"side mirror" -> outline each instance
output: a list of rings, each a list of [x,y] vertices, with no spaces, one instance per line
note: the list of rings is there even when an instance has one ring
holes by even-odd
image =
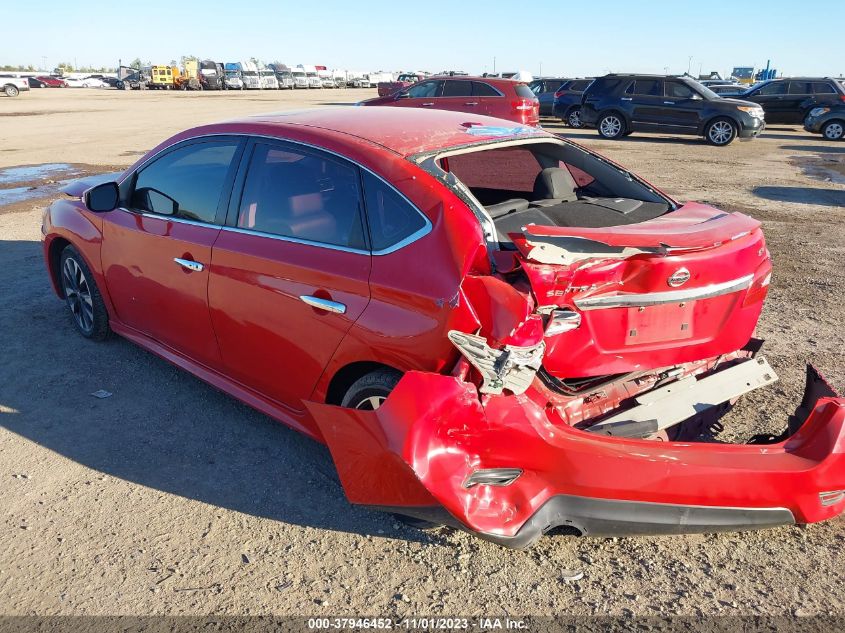
[[[96,186],[88,190],[84,194],[84,203],[89,210],[96,212],[106,212],[111,211],[118,207],[119,203],[119,191],[117,183],[113,182],[107,182]]]

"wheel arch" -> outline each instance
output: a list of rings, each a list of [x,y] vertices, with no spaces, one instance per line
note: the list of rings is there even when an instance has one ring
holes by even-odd
[[[72,245],[69,240],[62,236],[58,236],[53,238],[49,244],[47,253],[48,269],[54,289],[59,298],[65,298],[60,278],[59,271],[61,263],[61,254],[67,246]]]
[[[833,123],[837,123],[845,127],[845,116],[841,117],[833,117],[826,120],[819,126],[819,133],[823,134],[826,127]]]
[[[380,369],[386,369],[403,373],[399,368],[384,363],[373,361],[356,361],[347,364],[336,371],[329,382],[326,392],[325,403],[339,406],[345,394],[355,381],[367,374]]]
[[[717,119],[729,119],[736,127],[738,132],[742,130],[742,125],[738,118],[729,113],[721,112],[717,112],[708,117],[699,128],[698,135],[701,136],[705,135],[708,126]]]
[[[603,117],[610,114],[615,114],[621,117],[624,121],[627,128],[630,129],[632,125],[632,122],[629,114],[622,109],[616,106],[610,106],[599,111],[596,120],[596,126],[600,122]]]

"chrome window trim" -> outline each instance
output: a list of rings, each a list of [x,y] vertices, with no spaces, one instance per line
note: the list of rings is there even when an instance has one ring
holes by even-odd
[[[749,288],[755,275],[750,274],[737,279],[697,288],[648,293],[623,293],[611,295],[602,295],[583,298],[575,300],[575,306],[584,311],[591,310],[624,307],[644,307],[712,298],[735,292]]]
[[[350,248],[322,242],[318,242],[236,227],[190,220],[164,215],[135,211],[121,207],[125,211],[146,217],[162,219],[187,224],[217,228],[229,231],[277,239],[283,241],[327,248],[340,251],[378,256],[390,254],[426,236],[434,228],[431,220],[406,196],[394,186],[378,174],[348,157],[328,149],[308,143],[270,135],[220,132],[206,134],[189,138],[163,148],[148,158],[131,172],[126,173],[118,182],[118,187],[131,175],[138,172],[163,153],[184,144],[203,139],[213,139],[217,137],[235,137],[248,139],[264,139],[297,145],[323,152],[339,158],[370,174],[391,189],[404,200],[423,218],[425,225],[417,231],[388,247],[377,251]]]
[[[371,251],[326,243],[285,236],[237,227],[222,226],[220,231],[224,231],[267,238],[285,242],[305,245],[319,247],[356,254],[371,255]]]

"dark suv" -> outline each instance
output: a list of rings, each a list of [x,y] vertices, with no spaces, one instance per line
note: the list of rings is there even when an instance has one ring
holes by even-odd
[[[752,102],[720,97],[696,81],[685,77],[650,75],[611,74],[594,80],[582,97],[581,120],[584,125],[596,128],[601,136],[615,140],[634,132],[652,132],[703,136],[708,143],[719,146],[729,145],[736,137],[751,138],[759,134],[765,127],[763,108]]]
[[[581,101],[583,94],[586,89],[592,82],[592,78],[574,79],[569,80],[559,87],[554,96],[553,114],[571,127],[576,128],[583,127],[580,119]]]
[[[537,96],[540,106],[540,116],[551,116],[555,92],[568,80],[564,78],[538,78],[528,84],[532,92]]]
[[[761,104],[764,110],[768,123],[797,124],[802,123],[813,108],[820,106],[829,106],[845,103],[845,88],[834,78],[780,78],[759,83],[735,97]]]

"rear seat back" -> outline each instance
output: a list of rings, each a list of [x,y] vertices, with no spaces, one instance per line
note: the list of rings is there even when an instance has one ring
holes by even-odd
[[[576,201],[578,197],[576,192],[578,187],[570,172],[565,168],[544,168],[537,176],[534,183],[532,206],[543,206],[554,205],[564,202]]]

